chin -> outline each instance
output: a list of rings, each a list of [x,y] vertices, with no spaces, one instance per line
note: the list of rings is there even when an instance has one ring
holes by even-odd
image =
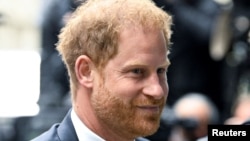
[[[142,119],[140,123],[139,121],[138,123],[142,124],[137,126],[141,128],[138,128],[138,131],[142,134],[139,136],[148,136],[153,134],[158,130],[160,123],[160,119],[158,118],[154,118],[156,117],[152,118],[144,119],[144,122]]]

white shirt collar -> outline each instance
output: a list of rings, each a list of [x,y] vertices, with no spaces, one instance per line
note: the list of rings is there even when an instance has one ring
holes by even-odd
[[[80,141],[106,141],[103,139],[88,128],[79,118],[73,109],[72,109],[71,113],[71,117],[73,125],[75,129],[77,136],[79,140]]]

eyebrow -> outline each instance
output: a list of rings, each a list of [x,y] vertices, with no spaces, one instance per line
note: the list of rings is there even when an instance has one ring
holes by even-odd
[[[125,65],[125,66],[130,67],[144,67],[148,65],[144,65],[146,64],[140,62],[134,61],[135,62],[130,62],[126,64]],[[169,59],[167,58],[165,62],[164,63],[159,65],[161,67],[167,67],[171,65],[169,64],[171,64]]]

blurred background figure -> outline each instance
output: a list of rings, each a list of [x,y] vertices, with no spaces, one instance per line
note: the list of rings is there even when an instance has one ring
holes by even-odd
[[[186,94],[185,94],[176,101],[173,106],[173,110],[176,117],[177,122],[173,127],[170,135],[168,141],[196,141],[196,140],[206,136],[207,134],[207,125],[210,124],[218,124],[219,122],[219,116],[218,110],[214,103],[204,94],[200,93],[188,93]]]
[[[171,54],[170,53],[171,66],[168,71],[169,89],[170,87],[168,102],[170,107],[176,100],[184,94],[193,91],[204,93],[214,102],[221,114],[221,122],[230,115],[230,108],[233,103],[233,101],[237,96],[237,88],[240,84],[241,79],[247,75],[249,76],[250,68],[250,51],[249,47],[250,15],[250,0],[155,0],[158,6],[162,7],[173,15],[174,24],[173,29],[174,33],[172,38],[173,44]]]
[[[222,122],[231,115],[231,108],[235,101],[239,96],[239,87],[243,87],[250,84],[250,42],[248,39],[250,28],[250,0],[223,0],[225,3],[221,3],[222,9],[218,17],[213,33],[214,38],[211,41],[211,48],[217,48],[217,53],[210,52],[212,57],[216,60],[215,54],[216,56],[220,51],[222,47],[225,52],[221,60],[223,61],[223,70],[221,74],[222,78],[223,91],[222,96],[223,101],[224,105],[222,114],[223,112]],[[221,0],[214,0],[219,2]],[[218,28],[222,26],[224,28]]]
[[[161,124],[159,130],[153,136],[146,137],[152,141],[197,141],[198,139],[202,139],[206,140],[207,130],[207,124],[216,124],[220,123],[220,114],[217,107],[209,97],[202,93],[194,92],[184,94],[172,106],[166,105],[163,111],[161,119]]]
[[[71,14],[76,8],[78,3],[74,0],[54,0],[49,2],[45,8],[42,14],[41,23],[41,38],[42,43],[41,47],[41,69],[40,78],[41,78],[40,85],[40,96],[39,103],[41,108],[48,106],[60,106],[64,105],[64,99],[69,96],[68,91],[69,93],[69,88],[68,75],[65,67],[55,47],[58,40],[58,35],[61,29],[66,23]]]
[[[221,9],[220,5],[213,0],[164,0],[155,2],[160,6],[164,6],[165,11],[169,11],[172,13],[174,21],[173,30],[174,32],[172,40],[173,42],[172,48],[170,56],[171,65],[168,71],[169,90],[169,94],[168,103],[170,106],[180,97],[184,94],[190,92],[194,91],[203,93],[207,95],[215,103],[219,110],[221,110],[223,105],[222,101],[222,97],[221,72],[221,61],[213,60],[209,53],[210,42],[212,33],[216,20]]]
[[[247,121],[248,120],[250,120],[250,93],[243,93],[245,94],[240,94],[236,100],[233,106],[232,105],[231,117],[229,117],[229,118],[225,120],[225,124],[228,125],[239,125]]]
[[[41,49],[40,56],[41,54],[40,75],[40,96],[38,102],[40,110],[37,116],[31,117],[22,117],[18,118],[15,122],[15,126],[16,132],[15,141],[26,141],[31,139],[40,134],[49,128],[53,123],[60,122],[63,118],[63,117],[71,106],[70,100],[69,87],[68,76],[65,65],[63,63],[55,47],[58,40],[58,35],[61,29],[66,23],[70,17],[72,13],[82,1],[70,0],[51,0],[53,1],[46,0],[42,6],[42,11],[40,20],[41,28]],[[44,121],[48,121],[45,124]]]

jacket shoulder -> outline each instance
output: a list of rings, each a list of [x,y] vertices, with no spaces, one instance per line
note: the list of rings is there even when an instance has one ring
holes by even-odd
[[[45,132],[31,140],[32,141],[60,141],[57,135],[57,129],[59,125],[60,124],[54,124],[49,130]]]

